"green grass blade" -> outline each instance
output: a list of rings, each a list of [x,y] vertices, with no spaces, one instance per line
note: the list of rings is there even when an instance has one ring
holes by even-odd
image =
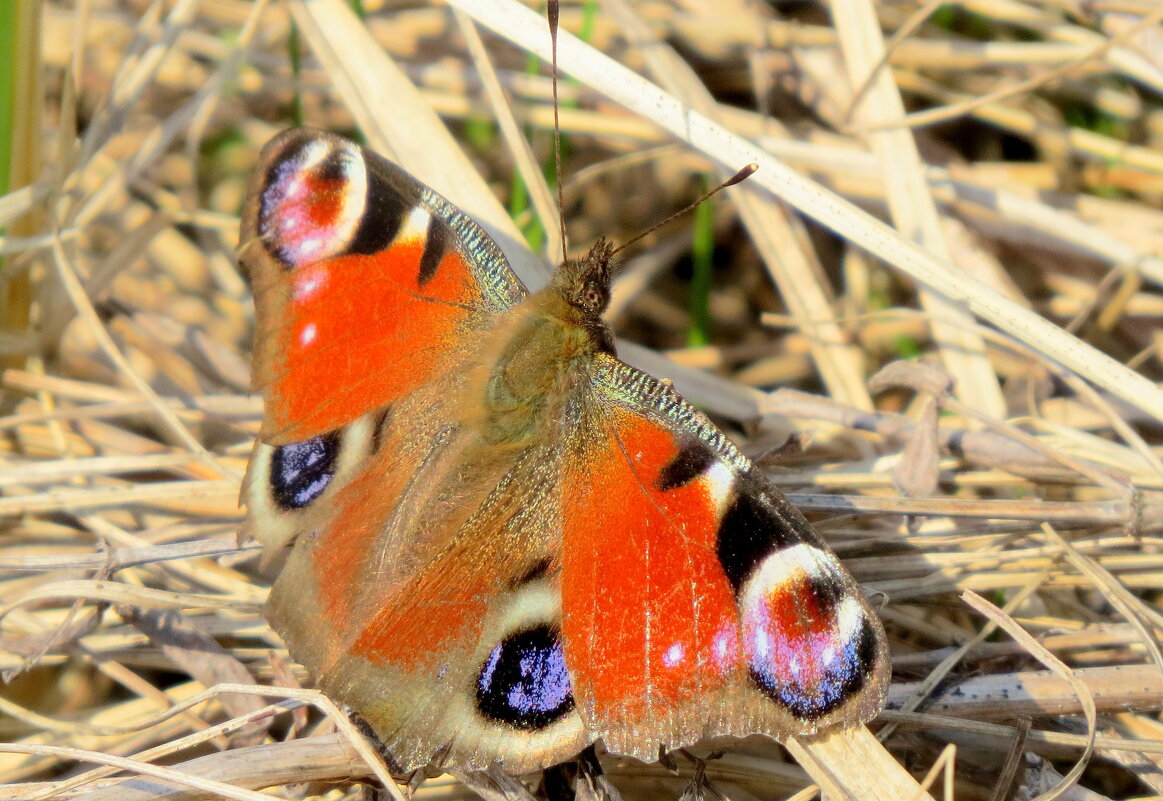
[[[686,343],[691,347],[706,346],[710,341],[711,322],[709,304],[712,282],[714,240],[713,229],[713,207],[709,201],[701,203],[696,207],[692,239],[692,271],[690,297],[690,312],[691,320]]]

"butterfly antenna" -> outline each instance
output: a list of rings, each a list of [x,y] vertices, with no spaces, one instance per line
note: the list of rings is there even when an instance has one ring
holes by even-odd
[[[552,92],[552,99],[554,119],[554,147],[560,234],[563,263],[567,258],[566,228],[564,214],[560,126],[559,113],[557,44],[560,7],[559,0],[548,0],[547,15],[551,38]]]
[[[616,255],[630,245],[640,240],[675,219],[689,212],[725,188],[735,185],[745,180],[758,169],[758,163],[750,163],[728,179],[706,193],[698,199],[682,209],[670,215],[646,230],[625,242],[611,252],[610,256]]]

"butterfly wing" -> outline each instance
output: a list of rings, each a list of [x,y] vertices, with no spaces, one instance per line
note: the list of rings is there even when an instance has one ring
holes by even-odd
[[[542,444],[510,452],[483,446],[472,427],[425,424],[417,413],[442,401],[434,392],[422,388],[386,420],[360,475],[333,495],[319,530],[298,539],[272,591],[267,613],[297,659],[308,668],[323,691],[353,708],[376,731],[397,771],[409,770],[432,762],[474,770],[500,761],[508,772],[526,772],[571,758],[592,739],[577,713],[560,643],[559,524],[556,491],[562,461],[560,448]],[[357,428],[352,427],[344,445],[359,448]]]
[[[389,404],[440,375],[458,346],[524,297],[526,292],[493,241],[469,217],[391,163],[343,138],[318,131],[298,129],[285,132],[266,145],[251,184],[242,222],[242,261],[251,274],[257,311],[254,351],[255,384],[267,398],[262,440],[279,446],[330,433],[373,409]]]
[[[562,480],[562,633],[575,696],[584,721],[613,751],[652,761],[659,753],[713,735],[768,734],[780,740],[842,722],[868,721],[882,708],[890,672],[883,628],[850,576],[810,526],[758,470],[703,415],[680,398],[669,385],[602,354],[595,365],[590,410],[577,432]]]
[[[268,142],[251,180],[241,226],[241,259],[251,276],[256,309],[254,386],[265,394],[265,417],[244,493],[250,511],[245,532],[265,543],[270,553],[318,525],[328,498],[362,469],[379,423],[368,414],[380,414],[419,388],[433,384],[455,394],[455,367],[478,334],[527,295],[497,246],[473,220],[393,164],[343,138],[320,131],[295,128]]]
[[[340,434],[345,447],[368,453],[365,469],[332,497],[326,517],[310,537],[299,537],[271,595],[270,619],[325,691],[359,711],[383,741],[398,770],[436,762],[479,770],[496,761],[515,774],[566,760],[598,736],[614,751],[653,761],[659,752],[713,735],[766,733],[781,739],[836,723],[867,720],[880,710],[889,673],[883,631],[851,579],[806,523],[709,422],[666,385],[611,358],[599,355],[592,378],[562,410],[558,436],[512,450],[483,441],[473,425],[439,423],[456,417],[455,400],[423,386],[377,423],[359,421]]]

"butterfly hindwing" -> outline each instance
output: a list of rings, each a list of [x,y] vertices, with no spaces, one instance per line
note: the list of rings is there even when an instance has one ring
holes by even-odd
[[[583,717],[612,750],[652,760],[658,751],[696,742],[705,735],[765,733],[781,739],[842,721],[867,720],[879,711],[887,685],[888,662],[880,623],[843,567],[802,517],[769,482],[722,434],[664,383],[608,357],[599,357],[593,384],[592,415],[563,479],[563,632],[574,688]]]
[[[251,273],[256,303],[255,382],[267,399],[263,439],[272,444],[298,443],[336,430],[371,410],[384,406],[440,375],[449,353],[526,295],[498,248],[470,218],[388,161],[340,137],[312,130],[291,130],[267,144],[250,188],[242,223],[243,263]]]
[[[272,592],[267,612],[298,660],[308,667],[322,689],[352,707],[376,732],[397,769],[408,770],[435,760],[479,769],[499,760],[511,772],[527,771],[570,758],[592,738],[576,710],[560,638],[559,511],[555,492],[563,453],[555,442],[542,443],[505,452],[483,443],[475,427],[450,423],[454,402],[425,386],[408,398],[384,421],[379,447],[372,450],[361,472],[330,496],[328,512],[310,536],[298,538]]]

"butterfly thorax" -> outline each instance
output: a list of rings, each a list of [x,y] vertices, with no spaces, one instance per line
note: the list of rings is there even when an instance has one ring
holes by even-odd
[[[609,283],[612,246],[601,238],[583,259],[565,261],[555,272],[548,286],[527,298],[492,332],[493,355],[485,360],[485,372],[481,375],[484,412],[481,430],[486,442],[520,446],[562,424],[579,388],[587,387],[595,353],[614,353],[613,335],[600,317],[609,302]]]

